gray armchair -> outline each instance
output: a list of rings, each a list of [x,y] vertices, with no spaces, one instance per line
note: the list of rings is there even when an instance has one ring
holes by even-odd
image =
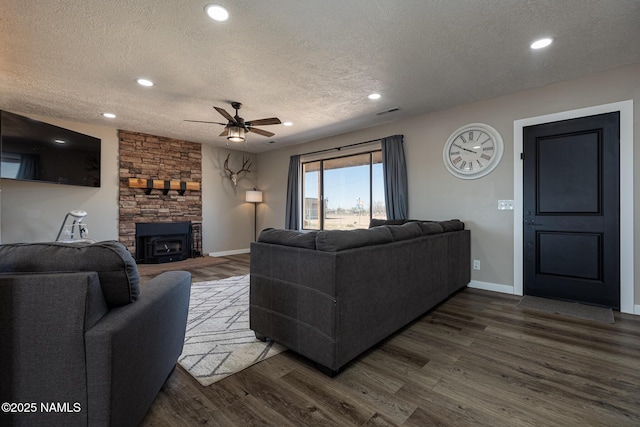
[[[117,242],[94,243],[52,243],[0,245],[0,402],[14,403],[0,411],[0,425],[134,426],[139,424],[175,365],[183,347],[190,292],[191,274],[183,271],[163,273],[141,286],[135,262],[124,246]]]

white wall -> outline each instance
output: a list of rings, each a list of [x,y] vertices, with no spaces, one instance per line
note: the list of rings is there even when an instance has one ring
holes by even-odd
[[[118,240],[118,224],[118,139],[116,129],[106,127],[80,124],[62,120],[22,114],[32,118],[102,139],[101,166],[101,187],[97,188],[19,181],[4,179],[0,180],[2,203],[0,213],[1,238],[2,243],[54,241],[66,213],[74,209],[85,210],[89,215],[82,221],[87,224],[89,233],[88,237],[97,240]]]
[[[258,184],[265,193],[265,203],[259,209],[258,228],[284,226],[287,175],[289,156],[398,134],[404,134],[409,186],[409,217],[419,219],[440,219],[461,218],[472,232],[472,258],[481,260],[481,271],[472,271],[472,280],[498,285],[513,286],[514,217],[512,211],[497,211],[498,199],[514,199],[513,120],[631,99],[634,99],[634,129],[640,129],[640,63],[581,79],[561,83],[408,119],[258,155],[259,176]],[[450,134],[462,125],[474,122],[483,122],[495,127],[502,135],[505,145],[502,161],[491,174],[476,180],[461,180],[448,173],[442,161],[443,146]],[[634,199],[636,224],[634,231],[635,264],[640,265],[640,240],[638,216],[640,197]],[[635,270],[635,304],[640,301],[640,269]],[[640,188],[640,174],[634,174],[634,188]],[[634,133],[634,145],[640,144],[640,130]],[[636,149],[634,155],[635,164],[640,164],[640,150]]]
[[[203,218],[203,252],[219,255],[247,252],[250,244],[254,237],[254,208],[253,204],[245,202],[245,191],[256,187],[257,168],[256,155],[233,150],[218,148],[203,144],[202,149],[202,168],[203,180],[202,184]],[[241,168],[243,156],[252,160],[251,173],[242,173],[239,178],[235,187],[224,171],[223,165],[226,157],[230,152],[229,166],[234,172]]]

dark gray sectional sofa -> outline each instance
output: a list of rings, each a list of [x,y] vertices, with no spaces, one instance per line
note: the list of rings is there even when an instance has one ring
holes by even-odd
[[[251,246],[250,325],[258,338],[276,341],[317,363],[328,374],[335,375],[349,362],[374,345],[425,313],[470,282],[470,233],[459,220],[445,221],[399,221],[392,225],[382,220],[369,229],[302,232],[267,228]]]

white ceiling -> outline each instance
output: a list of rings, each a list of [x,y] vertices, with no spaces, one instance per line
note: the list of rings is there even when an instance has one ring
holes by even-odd
[[[187,119],[226,122],[211,106],[220,106],[233,114],[229,101],[244,103],[239,115],[248,120],[276,116],[294,126],[272,125],[261,128],[277,133],[272,139],[249,133],[248,146],[236,147],[247,151],[260,152],[527,89],[640,62],[640,0],[188,0],[3,0],[0,5],[0,109],[111,127],[222,146],[226,144],[219,125],[183,122]],[[204,6],[212,1],[228,8],[230,20],[216,24],[204,14]],[[556,42],[548,49],[533,52],[528,45],[540,36],[553,36]],[[143,89],[134,82],[137,77],[150,78],[157,86]],[[100,116],[105,110],[118,116],[110,121]],[[376,102],[366,97],[374,91],[383,94]],[[396,107],[401,110],[383,115],[375,114]]]

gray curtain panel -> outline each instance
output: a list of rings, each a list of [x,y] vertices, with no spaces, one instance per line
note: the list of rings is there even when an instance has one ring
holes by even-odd
[[[408,190],[406,164],[403,146],[403,135],[395,135],[381,139],[384,178],[385,200],[387,219],[408,219]]]
[[[290,159],[287,188],[286,209],[285,228],[295,230],[299,229],[300,219],[300,195],[299,188],[300,178],[299,173],[300,155],[292,155]]]
[[[17,174],[16,178],[21,179],[34,180],[39,178],[39,169],[38,171],[39,156],[36,154],[20,154],[20,165]]]

